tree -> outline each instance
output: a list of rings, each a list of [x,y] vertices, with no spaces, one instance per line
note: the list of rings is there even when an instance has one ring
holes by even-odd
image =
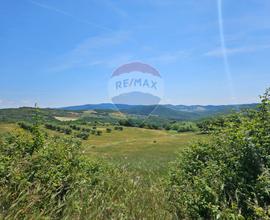
[[[193,145],[182,153],[171,168],[168,187],[170,201],[176,211],[179,218],[186,219],[269,219],[270,207],[270,136],[270,95],[268,89],[265,94],[261,97],[261,103],[256,111],[248,111],[225,118],[219,125],[219,129],[215,130],[209,142],[201,142]]]

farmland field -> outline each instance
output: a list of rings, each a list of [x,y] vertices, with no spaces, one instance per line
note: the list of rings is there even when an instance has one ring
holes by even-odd
[[[83,150],[82,153],[92,158],[105,160],[119,165],[125,166],[131,170],[144,174],[154,174],[155,177],[159,177],[164,173],[169,162],[173,161],[179,152],[190,145],[191,143],[200,139],[206,139],[207,136],[191,132],[179,133],[174,131],[156,130],[140,128],[126,127],[121,131],[117,131],[112,128],[112,133],[106,133],[106,127],[102,126],[96,129],[103,131],[102,136],[90,135],[89,139],[82,141]],[[0,134],[17,130],[21,129],[15,124],[0,123]],[[45,129],[44,130],[53,136],[58,135],[62,135],[57,132]]]
[[[268,176],[260,168],[260,164],[246,164],[252,156],[255,162],[258,154],[262,158],[267,154],[258,147],[258,152],[253,154],[253,146],[269,146],[269,130],[265,123],[269,116],[269,96],[267,92],[259,109],[211,118],[199,121],[184,121],[153,117],[147,121],[140,115],[120,118],[115,112],[107,111],[81,111],[77,112],[36,109],[3,110],[0,126],[1,161],[0,165],[1,179],[0,204],[3,208],[0,218],[13,219],[23,218],[30,219],[41,216],[51,219],[228,219],[227,216],[241,216],[233,219],[245,219],[232,209],[229,201],[224,201],[233,214],[227,214],[227,208],[222,209],[223,201],[227,199],[223,191],[224,186],[230,186],[233,178],[233,188],[224,189],[233,199],[239,184],[245,196],[238,206],[247,210],[243,216],[257,216],[249,219],[267,219],[267,210],[256,214],[257,205],[246,207],[246,201],[252,196],[247,189],[251,186],[258,187],[258,193],[263,192],[266,196],[261,198],[261,205],[268,201]],[[242,184],[254,174],[242,172],[242,170],[253,171],[255,165],[260,177],[249,184]],[[217,214],[214,204],[221,207]],[[256,136],[246,139],[246,134]],[[250,139],[254,141],[254,145],[250,143]],[[246,169],[246,165],[253,168]],[[32,114],[27,117],[27,112]],[[235,169],[235,164],[240,164]],[[21,115],[15,114],[21,111]],[[247,151],[247,147],[252,148]],[[198,206],[198,210],[193,208]]]
[[[179,133],[171,131],[165,131],[136,128],[124,128],[124,131],[112,131],[112,133],[106,133],[104,132],[102,136],[91,136],[88,141],[83,142],[84,149],[84,153],[90,156],[90,157],[101,158],[117,163],[128,166],[130,168],[143,173],[153,173],[158,175],[164,173],[164,167],[166,167],[170,161],[174,160],[178,152],[187,147],[193,141],[206,137],[195,133]]]

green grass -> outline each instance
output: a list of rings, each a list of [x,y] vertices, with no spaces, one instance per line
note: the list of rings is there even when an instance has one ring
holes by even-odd
[[[123,132],[114,130],[110,133],[103,132],[102,136],[91,135],[89,140],[83,142],[84,150],[84,154],[89,155],[89,157],[100,158],[111,161],[118,164],[123,165],[134,171],[144,174],[152,174],[155,176],[160,176],[164,173],[169,162],[174,160],[178,152],[179,152],[186,147],[188,147],[189,143],[206,137],[195,133],[181,133],[165,131],[136,128],[124,128]]]
[[[110,133],[105,132],[107,127],[97,127],[97,130],[102,130],[103,132],[101,136],[91,135],[87,141],[82,141],[83,147],[83,153],[91,158],[100,159],[115,163],[115,164],[127,167],[129,170],[137,172],[146,176],[150,175],[155,177],[159,177],[166,173],[168,164],[175,159],[178,153],[192,142],[206,137],[206,136],[190,132],[191,133],[178,133],[174,131],[155,130],[138,128],[124,127],[123,131],[114,130],[111,126],[112,132]],[[16,124],[0,123],[0,135],[6,132],[10,132],[15,129],[19,129]],[[57,132],[49,130],[45,131],[51,135],[63,135]]]
[[[103,130],[102,136],[90,135],[88,140],[82,142],[82,153],[91,158],[107,161],[109,166],[113,168],[114,173],[109,174],[102,176],[102,183],[97,188],[95,192],[90,191],[85,193],[77,198],[72,198],[71,201],[76,200],[76,204],[87,209],[80,213],[86,219],[127,219],[160,219],[173,219],[163,181],[168,171],[169,163],[175,160],[178,152],[188,147],[190,142],[208,137],[194,133],[177,133],[176,131],[154,130],[138,128],[124,127],[123,131],[114,130],[113,126],[98,126],[96,130]],[[12,132],[14,129],[21,130],[16,124],[2,124],[0,126],[0,135],[6,132]],[[71,213],[65,213],[69,220],[76,209],[73,204],[67,204]],[[64,135],[55,131],[48,130],[43,128],[49,136]],[[111,133],[105,132],[108,127],[112,129]],[[74,189],[75,191],[80,189]]]
[[[15,124],[13,123],[0,123],[0,135],[3,135],[4,133],[11,132],[15,129],[19,127]]]

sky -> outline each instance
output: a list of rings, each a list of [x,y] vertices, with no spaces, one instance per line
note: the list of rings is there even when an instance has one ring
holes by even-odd
[[[270,67],[269,63],[270,51],[270,0],[264,0],[82,0],[0,0],[0,108],[27,106],[34,106],[35,102],[41,107],[56,107],[94,103],[111,102],[108,93],[108,83],[113,71],[118,67],[126,63],[137,61],[149,64],[157,69],[160,73],[164,82],[164,95],[162,103],[193,105],[197,104],[206,105],[211,104],[218,105],[223,104],[250,103],[259,102],[259,97],[270,84]]]

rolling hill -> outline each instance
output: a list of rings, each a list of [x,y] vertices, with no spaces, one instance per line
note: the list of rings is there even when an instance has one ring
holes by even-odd
[[[138,115],[145,116],[150,114],[153,115],[165,118],[179,120],[194,120],[206,117],[214,116],[220,114],[227,114],[245,109],[251,109],[256,108],[257,104],[252,104],[230,105],[205,105],[207,106],[199,105],[193,105],[189,106],[183,105],[131,105],[119,104],[115,105],[111,103],[104,103],[100,104],[91,104],[78,106],[74,106],[59,108],[62,110],[67,110],[74,111],[78,110],[82,111],[91,110],[106,110],[104,109],[113,110],[118,110],[124,113],[134,115]]]
[[[113,115],[120,110],[123,114],[134,117],[143,118],[150,115],[155,116],[155,118],[159,118],[169,120],[177,120],[188,121],[197,120],[222,114],[228,114],[237,111],[245,109],[250,109],[255,108],[258,104],[232,105],[226,105],[216,106],[210,105],[206,106],[196,105],[191,106],[179,105],[156,105],[158,106],[151,105],[116,105],[109,103],[105,103],[101,104],[90,104],[86,105],[65,107],[58,109],[53,109],[47,108],[39,109],[40,114],[45,121],[55,121],[58,117],[76,118],[92,120],[97,120],[106,121],[110,122],[113,119],[117,120],[119,119]],[[33,120],[35,113],[35,108],[22,107],[24,108],[0,109],[0,122],[16,122],[24,120],[29,121]]]

